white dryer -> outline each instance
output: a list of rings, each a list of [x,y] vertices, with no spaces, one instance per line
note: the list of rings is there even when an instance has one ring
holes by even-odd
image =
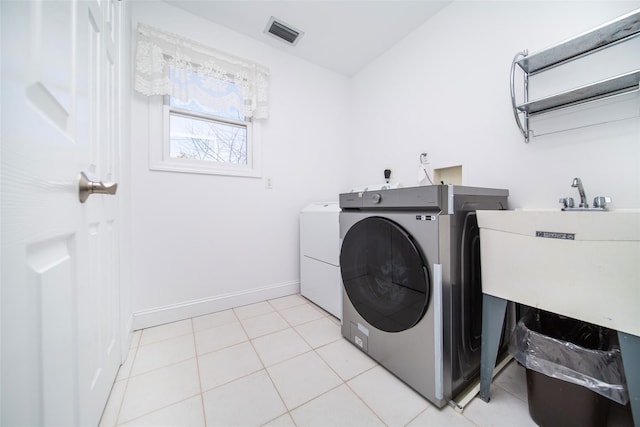
[[[313,203],[303,209],[300,213],[300,286],[302,295],[339,319],[342,319],[342,283],[339,264],[340,243],[339,215],[340,211],[339,202],[319,202]]]

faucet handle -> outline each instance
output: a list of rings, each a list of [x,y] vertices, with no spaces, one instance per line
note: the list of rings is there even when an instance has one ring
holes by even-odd
[[[605,209],[607,205],[607,203],[611,203],[611,201],[612,201],[610,197],[596,196],[594,199],[593,203],[594,207],[599,208]]]
[[[575,200],[571,197],[567,197],[563,198],[560,198],[558,202],[563,204],[563,208],[572,208],[575,206],[574,201]]]

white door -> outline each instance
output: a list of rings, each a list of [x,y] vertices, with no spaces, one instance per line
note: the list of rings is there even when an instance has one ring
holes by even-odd
[[[121,28],[121,3],[116,0],[68,1],[32,0],[9,1],[1,0],[2,59],[2,259],[1,312],[2,354],[1,425],[54,426],[97,425],[120,362],[118,323],[119,315],[118,246],[118,195],[93,195],[83,204],[78,200],[78,181],[81,170],[94,180],[117,181],[119,177],[117,149],[119,117],[118,75],[119,35]]]

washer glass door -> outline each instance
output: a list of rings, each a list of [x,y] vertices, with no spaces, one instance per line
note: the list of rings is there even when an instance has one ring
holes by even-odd
[[[346,294],[357,312],[371,325],[378,329],[389,332],[399,332],[410,328],[419,322],[426,311],[430,293],[429,274],[420,250],[410,235],[398,224],[388,219],[379,217],[369,217],[358,222],[349,229],[343,240],[340,258],[341,273]]]

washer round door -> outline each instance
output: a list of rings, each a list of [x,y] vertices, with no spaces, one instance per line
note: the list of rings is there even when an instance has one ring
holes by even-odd
[[[417,324],[426,312],[430,294],[430,277],[421,252],[411,236],[398,224],[388,219],[380,217],[368,217],[354,224],[348,231],[343,240],[340,257],[340,268],[345,291],[351,303],[359,314],[371,325],[378,329],[389,332],[399,332],[410,328]]]

